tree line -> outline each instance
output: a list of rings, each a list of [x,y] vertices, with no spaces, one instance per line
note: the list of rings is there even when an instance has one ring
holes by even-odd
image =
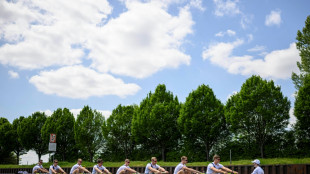
[[[112,112],[109,118],[105,120],[102,114],[86,105],[75,118],[68,108],[57,108],[49,118],[44,112],[36,112],[28,117],[21,116],[10,123],[6,118],[0,117],[0,163],[11,163],[12,155],[15,154],[17,164],[20,155],[31,149],[37,152],[39,158],[44,154],[48,153],[49,134],[54,132],[57,136],[57,150],[54,156],[58,159],[66,161],[75,161],[78,157],[93,161],[97,158],[102,158],[108,161],[121,161],[126,158],[134,160],[148,160],[150,156],[155,156],[164,161],[178,161],[180,156],[185,155],[192,161],[200,161],[211,160],[211,156],[216,153],[221,155],[222,160],[227,160],[231,151],[233,160],[244,159],[282,157],[310,157],[310,151],[310,43],[310,16],[308,16],[305,27],[297,33],[297,49],[300,50],[301,62],[296,62],[301,72],[300,74],[292,73],[292,79],[297,90],[294,106],[294,114],[297,120],[292,128],[288,128],[291,104],[287,97],[282,94],[280,86],[274,84],[272,80],[266,80],[254,75],[247,79],[242,85],[240,91],[234,94],[224,103],[217,99],[213,91],[208,85],[202,84],[188,94],[184,103],[178,101],[178,97],[168,90],[164,84],[159,84],[153,92],[149,92],[139,105],[117,106]]]

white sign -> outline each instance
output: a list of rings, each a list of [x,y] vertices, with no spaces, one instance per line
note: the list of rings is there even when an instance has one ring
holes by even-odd
[[[49,143],[49,151],[56,151],[56,143]]]

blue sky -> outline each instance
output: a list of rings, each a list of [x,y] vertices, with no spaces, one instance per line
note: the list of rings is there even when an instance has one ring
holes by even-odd
[[[100,110],[107,117],[118,104],[126,105],[139,104],[149,91],[153,91],[158,84],[166,84],[168,90],[172,91],[183,103],[189,93],[202,84],[207,84],[212,88],[216,96],[224,103],[231,94],[239,90],[243,82],[253,74],[257,74],[268,80],[274,80],[276,84],[281,86],[283,94],[291,100],[293,108],[294,99],[293,95],[295,90],[290,77],[292,71],[299,72],[295,62],[300,60],[297,49],[294,44],[297,31],[304,27],[304,22],[309,13],[310,1],[304,0],[293,1],[289,0],[206,0],[165,0],[149,1],[127,0],[114,1],[100,0],[88,2],[73,0],[61,1],[48,0],[44,1],[0,1],[0,8],[0,117],[6,117],[10,121],[22,115],[27,116],[36,111],[44,111],[49,114],[57,108],[67,107],[76,115],[84,105],[88,105],[95,109]]]

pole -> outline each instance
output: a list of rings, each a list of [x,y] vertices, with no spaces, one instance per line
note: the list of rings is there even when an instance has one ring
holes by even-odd
[[[231,148],[230,151],[230,166],[232,164],[231,153]]]

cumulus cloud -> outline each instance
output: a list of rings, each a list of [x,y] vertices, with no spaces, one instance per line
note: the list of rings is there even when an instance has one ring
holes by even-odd
[[[217,16],[231,15],[240,14],[241,12],[237,4],[240,1],[238,0],[213,0],[213,1],[215,5],[215,9],[214,14]]]
[[[215,34],[216,37],[222,37],[226,35],[231,36],[235,36],[236,34],[236,32],[232,30],[228,29],[229,30],[223,31],[225,32],[221,31]]]
[[[120,79],[115,78],[108,74],[103,74],[99,73],[92,69],[78,65],[76,66],[69,66],[60,68],[60,69],[48,71],[41,71],[39,75],[36,75],[30,78],[29,82],[33,84],[38,90],[46,94],[55,94],[59,96],[73,98],[80,98],[85,99],[92,96],[116,95],[120,97],[124,97],[128,95],[133,95],[141,89],[138,85],[130,83],[126,84]]]
[[[15,79],[19,78],[19,74],[17,72],[10,70],[9,69],[8,73],[10,77],[10,78]]]
[[[290,108],[289,112],[289,116],[290,115],[288,128],[292,128],[292,127],[296,122],[296,118],[294,114],[294,108]]]
[[[281,11],[279,10],[272,10],[270,14],[266,16],[265,23],[266,26],[270,26],[275,25],[279,26],[280,25],[282,21],[281,18]]]
[[[107,110],[96,110],[99,112],[105,117],[105,119],[109,118],[109,116],[113,113],[111,111]],[[81,108],[79,109],[70,109],[70,112],[72,112],[76,120],[78,114],[79,114],[82,109]]]
[[[230,73],[235,74],[248,75],[257,74],[265,78],[269,77],[276,79],[285,79],[290,78],[292,71],[298,72],[298,68],[295,61],[300,61],[298,50],[296,48],[295,43],[290,44],[289,48],[280,50],[276,50],[266,54],[263,59],[256,59],[250,55],[237,56],[233,55],[233,50],[244,43],[244,41],[240,39],[235,40],[237,41],[227,43],[223,42],[212,44],[207,48],[203,51],[202,56],[204,60],[208,59],[212,63],[221,67],[225,69]]]
[[[1,18],[0,24],[1,24],[0,34],[7,43],[0,47],[0,63],[25,69],[37,69],[56,65],[61,66],[74,65],[83,63],[83,58],[91,59],[91,66],[101,72],[134,77],[139,78],[144,78],[164,68],[176,68],[182,64],[189,65],[191,57],[181,51],[181,46],[186,36],[192,32],[192,27],[193,23],[188,4],[181,8],[177,16],[173,16],[167,12],[167,4],[162,1],[151,1],[147,2],[133,1],[125,1],[127,11],[114,18],[108,19],[108,15],[112,12],[112,8],[106,0],[85,2],[81,0],[73,0],[63,1],[48,0],[44,1],[19,1],[15,3],[5,1],[1,1],[0,6],[3,10],[1,15],[7,18]],[[197,6],[201,5],[200,1],[191,1],[189,6]],[[87,49],[88,55],[84,54]]]

